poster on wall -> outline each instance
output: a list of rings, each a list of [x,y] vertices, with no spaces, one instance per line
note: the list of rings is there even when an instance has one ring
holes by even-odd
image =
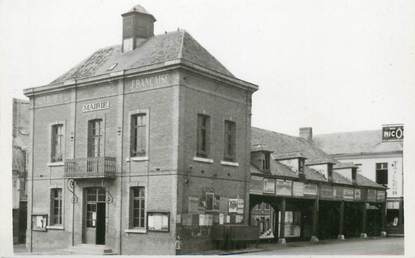
[[[32,230],[37,231],[47,231],[48,215],[46,214],[38,214],[36,215],[32,215]]]
[[[238,199],[229,199],[228,212],[231,213],[236,213],[238,210]]]
[[[288,180],[277,179],[276,182],[276,194],[279,195],[287,196],[291,196],[291,189],[292,181]]]
[[[263,192],[265,193],[269,193],[274,194],[275,192],[275,179],[272,179],[264,178],[264,187]]]
[[[237,204],[237,214],[244,214],[244,200],[242,199],[238,199]]]
[[[188,212],[191,213],[198,213],[199,209],[199,198],[195,197],[188,197]]]

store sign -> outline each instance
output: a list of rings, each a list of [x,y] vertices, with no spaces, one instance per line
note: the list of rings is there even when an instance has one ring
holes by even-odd
[[[352,188],[344,188],[343,191],[343,196],[344,200],[353,200],[354,198],[354,192]]]
[[[261,177],[251,176],[251,178],[249,186],[249,192],[252,194],[262,194],[263,192],[264,183],[263,182],[263,178]]]
[[[304,184],[304,195],[316,196],[317,194],[317,192],[318,188],[316,184]]]
[[[382,140],[385,141],[403,141],[404,135],[404,129],[403,125],[395,125],[393,126],[383,126],[382,131]]]
[[[367,192],[367,201],[376,201],[376,190],[372,189],[368,189]]]
[[[343,188],[339,186],[333,186],[333,198],[341,200],[343,199]]]
[[[288,180],[284,180],[278,179],[276,181],[276,194],[278,195],[291,196],[291,193],[292,181]]]
[[[304,183],[300,182],[295,182],[294,180],[293,185],[293,196],[304,196]]]
[[[101,102],[90,103],[84,104],[81,109],[82,113],[95,111],[101,110],[108,109],[110,108],[110,104],[109,101],[99,101]]]
[[[275,192],[275,180],[273,179],[264,178],[264,187],[263,192],[266,193],[270,193],[274,194]]]
[[[380,201],[384,201],[385,199],[385,191],[377,191],[377,200]]]
[[[159,75],[141,78],[136,79],[131,81],[131,89],[145,89],[156,88],[162,86],[168,85],[169,83],[169,76],[164,74],[163,75]]]
[[[331,199],[333,198],[333,190],[332,186],[326,185],[321,185],[320,192],[320,194],[322,198]]]

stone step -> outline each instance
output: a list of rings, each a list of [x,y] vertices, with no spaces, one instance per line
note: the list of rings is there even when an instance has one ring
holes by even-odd
[[[108,255],[113,254],[112,249],[104,245],[83,244],[82,244],[78,245],[77,245],[64,249],[63,252],[71,254],[77,254],[96,255]]]

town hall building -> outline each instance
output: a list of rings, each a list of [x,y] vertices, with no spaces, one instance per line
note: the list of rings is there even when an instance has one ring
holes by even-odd
[[[296,137],[286,137],[251,127],[252,95],[259,87],[236,77],[183,29],[154,36],[155,17],[139,5],[121,15],[123,27],[121,45],[99,49],[81,63],[47,85],[27,89],[23,92],[30,98],[31,126],[31,148],[28,167],[28,225],[26,246],[33,252],[51,248],[83,253],[93,250],[99,253],[172,255],[195,251],[222,248],[257,240],[259,236],[257,221],[250,214],[256,204],[266,202],[276,211],[272,229],[275,239],[282,243],[292,237],[316,241],[322,237],[367,236],[367,209],[376,210],[379,234],[383,229],[383,212],[385,208],[385,191],[384,187],[356,174],[355,166],[339,164],[321,151]],[[333,215],[332,224],[334,229],[320,229],[319,217]],[[350,234],[344,221],[347,214],[360,221]]]

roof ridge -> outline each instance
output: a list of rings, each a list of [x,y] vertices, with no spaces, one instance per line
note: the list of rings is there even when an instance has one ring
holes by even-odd
[[[327,133],[317,134],[312,137],[315,138],[313,137],[323,136],[336,135],[345,134],[362,133],[375,132],[379,132],[382,130],[380,129],[374,129],[370,130],[365,130],[349,131],[335,132],[331,133]]]

